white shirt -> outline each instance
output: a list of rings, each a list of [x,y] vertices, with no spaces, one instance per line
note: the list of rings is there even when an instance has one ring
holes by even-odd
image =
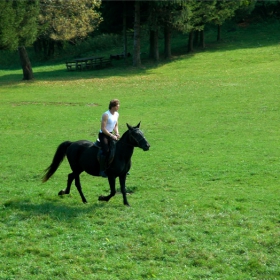
[[[106,126],[107,131],[112,132],[117,122],[119,117],[119,113],[117,112],[115,112],[113,116],[113,114],[111,114],[110,110],[109,110],[104,113],[105,114],[109,115],[108,116],[108,118]],[[102,132],[102,130],[99,131]],[[102,122],[102,117],[101,120]]]

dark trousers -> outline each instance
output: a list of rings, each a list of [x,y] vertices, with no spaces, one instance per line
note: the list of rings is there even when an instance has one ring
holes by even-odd
[[[99,138],[101,146],[102,154],[105,156],[107,156],[109,151],[109,145],[110,137],[108,136],[103,133],[99,133]]]

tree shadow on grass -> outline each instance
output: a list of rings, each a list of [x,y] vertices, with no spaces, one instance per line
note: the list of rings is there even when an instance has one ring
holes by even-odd
[[[7,86],[12,85],[16,85],[32,83],[40,81],[50,82],[63,81],[67,82],[70,81],[75,81],[85,79],[105,79],[111,76],[105,74],[106,72],[96,75],[91,71],[85,71],[81,72],[75,71],[67,71],[63,69],[59,69],[50,71],[44,71],[39,68],[33,67],[34,79],[32,80],[23,80],[23,75],[21,70],[13,70],[15,73],[3,75],[0,76],[0,85]]]
[[[143,74],[147,75],[147,69],[154,67],[152,64],[147,67],[138,68],[130,66],[115,66],[108,68],[97,70],[71,71],[67,71],[64,64],[57,64],[54,69],[50,70],[46,69],[47,66],[39,67],[41,66],[33,66],[34,79],[29,81],[23,80],[22,70],[20,69],[9,70],[6,74],[0,76],[0,85],[19,85],[23,83],[31,83],[40,81],[49,82],[67,82],[83,80],[102,80],[111,78],[124,77],[131,77]]]
[[[127,78],[142,75],[150,75],[150,70],[154,69],[183,58],[177,58],[179,57],[175,56],[171,59],[161,61],[157,63],[148,59],[143,59],[142,63],[143,67],[135,67],[126,65],[118,64],[111,66],[113,67],[97,70],[69,71],[65,68],[65,64],[56,64],[53,70],[48,70],[48,65],[40,66],[33,66],[34,79],[29,81],[22,80],[23,76],[21,69],[16,69],[8,71],[8,74],[0,75],[0,85],[6,86],[13,85],[20,85],[23,83],[31,83],[40,81],[47,82],[75,82],[81,80],[101,80],[113,78]],[[191,58],[191,56],[184,58],[185,59]]]

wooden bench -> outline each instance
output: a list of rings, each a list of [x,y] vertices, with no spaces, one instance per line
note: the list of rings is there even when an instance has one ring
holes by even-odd
[[[104,58],[101,62],[101,68],[104,67],[108,67],[112,66],[112,62],[110,58]]]
[[[86,69],[103,69],[101,68],[112,66],[112,63],[110,58],[103,58],[101,59],[89,61],[86,64]]]
[[[67,70],[70,71],[72,70],[73,67],[73,70],[76,70],[76,62],[74,61],[67,61],[66,64]]]
[[[100,65],[100,61],[93,60],[91,61],[87,61],[85,67],[87,69],[94,69],[99,67]]]
[[[111,53],[110,57],[111,61],[112,59],[119,60],[124,58],[124,54],[120,54],[112,55]],[[131,56],[131,55],[128,51],[127,56],[127,58]]]
[[[66,66],[68,71],[75,70],[80,70],[101,69],[107,67],[112,66],[112,63],[111,58],[97,57],[90,57],[86,58],[77,59],[74,61],[68,61],[66,62]]]
[[[118,60],[125,57],[124,56],[123,54],[117,54],[115,55],[110,55],[110,59],[113,59]]]

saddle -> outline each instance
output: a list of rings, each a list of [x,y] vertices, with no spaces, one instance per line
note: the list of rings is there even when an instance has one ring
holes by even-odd
[[[112,139],[110,139],[109,146],[109,151],[107,161],[107,169],[112,162],[114,158],[116,149],[116,145],[117,141]],[[99,150],[97,154],[97,157],[98,161],[99,161],[101,153],[102,153],[100,140],[98,139],[93,143],[94,147],[98,148]]]

